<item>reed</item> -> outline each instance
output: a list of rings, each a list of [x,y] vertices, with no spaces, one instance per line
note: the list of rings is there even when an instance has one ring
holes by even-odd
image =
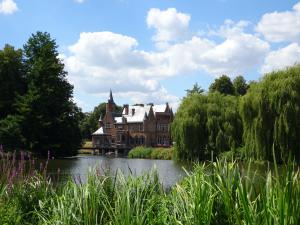
[[[279,167],[275,164],[273,169],[267,168],[264,174],[258,173],[253,169],[254,165],[251,161],[243,166],[234,161],[230,162],[224,160],[211,163],[196,164],[192,172],[187,172],[187,176],[167,192],[160,183],[157,171],[155,169],[140,176],[135,176],[131,174],[125,176],[120,170],[111,176],[111,171],[101,171],[97,169],[90,170],[87,180],[83,182],[78,178],[71,178],[66,182],[55,186],[49,179],[45,179],[40,172],[30,176],[26,175],[26,179],[14,179],[10,191],[7,183],[8,179],[1,179],[0,186],[0,224],[47,224],[82,225],[109,224],[113,225],[172,224],[262,224],[300,225],[300,184],[299,169],[296,164],[290,163]],[[13,168],[6,164],[6,168]]]

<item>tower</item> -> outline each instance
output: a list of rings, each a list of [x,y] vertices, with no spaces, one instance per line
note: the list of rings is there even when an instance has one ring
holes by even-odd
[[[110,92],[108,101],[106,105],[106,112],[115,112],[115,104],[113,98],[112,91],[110,88]]]

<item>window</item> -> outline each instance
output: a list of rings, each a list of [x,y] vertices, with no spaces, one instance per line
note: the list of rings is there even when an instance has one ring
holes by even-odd
[[[132,137],[130,137],[130,143],[133,144],[134,144],[134,138]]]
[[[110,123],[106,123],[105,126],[105,128],[110,129],[111,128],[111,124]]]
[[[144,140],[145,140],[144,136],[141,136],[140,139],[140,144],[144,145],[142,144],[144,144]]]
[[[157,130],[159,131],[166,132],[170,129],[167,128],[169,128],[168,124],[157,124]]]
[[[140,124],[139,126],[139,130],[142,131],[143,131],[144,127],[143,129],[143,124]]]

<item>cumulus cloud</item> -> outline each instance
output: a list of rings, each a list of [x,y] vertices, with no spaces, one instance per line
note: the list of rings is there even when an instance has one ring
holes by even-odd
[[[270,52],[265,59],[264,65],[262,67],[261,72],[264,73],[270,72],[274,70],[282,69],[289,66],[292,66],[297,63],[300,63],[300,47],[298,43],[293,43],[291,44],[278,50]]]
[[[168,94],[165,89],[161,86],[160,82],[166,78],[191,72],[199,71],[203,71],[216,76],[223,74],[232,75],[243,73],[260,65],[269,50],[269,44],[254,35],[245,33],[243,27],[248,25],[244,22],[240,22],[236,23],[227,21],[219,30],[220,36],[224,37],[224,41],[220,43],[202,37],[194,36],[191,39],[169,45],[168,47],[160,51],[144,51],[138,49],[138,41],[132,37],[127,36],[106,31],[102,32],[88,32],[81,33],[78,41],[69,47],[69,55],[63,57],[67,69],[69,73],[69,78],[72,83],[86,92],[91,93],[106,93],[111,87],[121,93],[131,93],[131,99],[138,101],[137,97],[133,93],[139,93],[138,98],[146,100],[150,98],[160,102],[170,101],[174,102],[177,97]]]
[[[157,42],[159,46],[167,46],[168,41],[174,41],[182,39],[187,33],[190,19],[190,15],[183,13],[179,12],[174,8],[169,8],[166,10],[162,10],[155,8],[153,8],[148,11],[147,19],[147,23],[148,27],[156,29],[156,33],[153,37],[153,40]]]
[[[270,45],[265,41],[253,34],[247,33],[243,30],[251,24],[247,21],[240,21],[236,23],[231,20],[225,20],[224,24],[216,31],[210,30],[209,35],[216,35],[225,39],[222,43],[216,44],[212,47],[206,52],[201,55],[200,66],[202,69],[211,74],[216,75],[225,74],[233,76],[237,74],[245,73],[247,71],[257,67],[263,62],[264,58],[269,51]]]
[[[201,67],[207,72],[216,75],[224,74],[233,75],[244,73],[248,70],[250,70],[260,65],[269,50],[269,44],[254,36],[254,35],[242,33],[237,35],[226,39],[222,44],[216,45],[211,49],[203,54],[201,58]]]
[[[70,74],[70,81],[82,88],[87,92],[91,93],[104,92],[110,87],[115,87],[117,90],[125,92],[134,89],[140,91],[146,90],[150,91],[158,89],[158,82],[151,78],[149,71],[144,73],[143,71],[151,67],[151,61],[147,55],[150,54],[145,52],[136,50],[137,42],[135,39],[127,36],[110,32],[92,32],[88,33],[81,33],[78,41],[73,45],[69,47],[71,55],[64,59],[67,69]]]
[[[300,2],[293,6],[293,11],[277,12],[277,11],[270,13],[264,14],[258,24],[257,23],[256,31],[262,33],[267,40],[272,42],[291,41],[300,42]]]
[[[18,11],[18,8],[16,3],[12,0],[2,0],[0,3],[0,14],[12,14],[17,11]]]

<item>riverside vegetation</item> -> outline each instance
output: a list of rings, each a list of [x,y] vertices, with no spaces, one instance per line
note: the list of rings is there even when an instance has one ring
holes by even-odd
[[[245,167],[240,167],[236,162],[218,161],[206,164],[195,164],[194,170],[190,173],[179,183],[166,192],[159,181],[157,172],[154,170],[138,177],[131,175],[125,177],[122,172],[118,172],[113,176],[96,169],[90,171],[86,182],[81,182],[80,178],[71,178],[66,182],[60,183],[46,176],[47,163],[38,170],[34,169],[34,160],[30,159],[26,162],[22,159],[18,161],[9,159],[1,151],[0,156],[0,171],[2,175],[0,179],[0,224],[48,224],[81,225],[112,224],[116,225],[169,224],[269,224],[296,225],[300,224],[300,184],[299,169],[292,163],[282,165],[279,172],[276,164],[273,170],[268,169],[263,173],[257,173],[253,171],[251,162],[247,163]]]
[[[210,159],[212,152],[214,156],[231,156],[245,160],[252,159],[273,161],[273,152],[275,152],[277,161],[282,162],[286,161],[290,157],[300,162],[300,79],[300,65],[296,65],[292,67],[266,74],[259,81],[248,84],[240,77],[232,83],[229,77],[223,75],[219,78],[211,85],[208,93],[204,93],[197,85],[192,90],[188,90],[188,95],[183,99],[174,119],[171,130],[175,146],[176,159],[184,160],[200,160]]]
[[[128,158],[135,158],[154,159],[161,159],[168,160],[172,159],[174,152],[173,148],[154,148],[148,147],[138,146],[129,151],[128,156]]]

